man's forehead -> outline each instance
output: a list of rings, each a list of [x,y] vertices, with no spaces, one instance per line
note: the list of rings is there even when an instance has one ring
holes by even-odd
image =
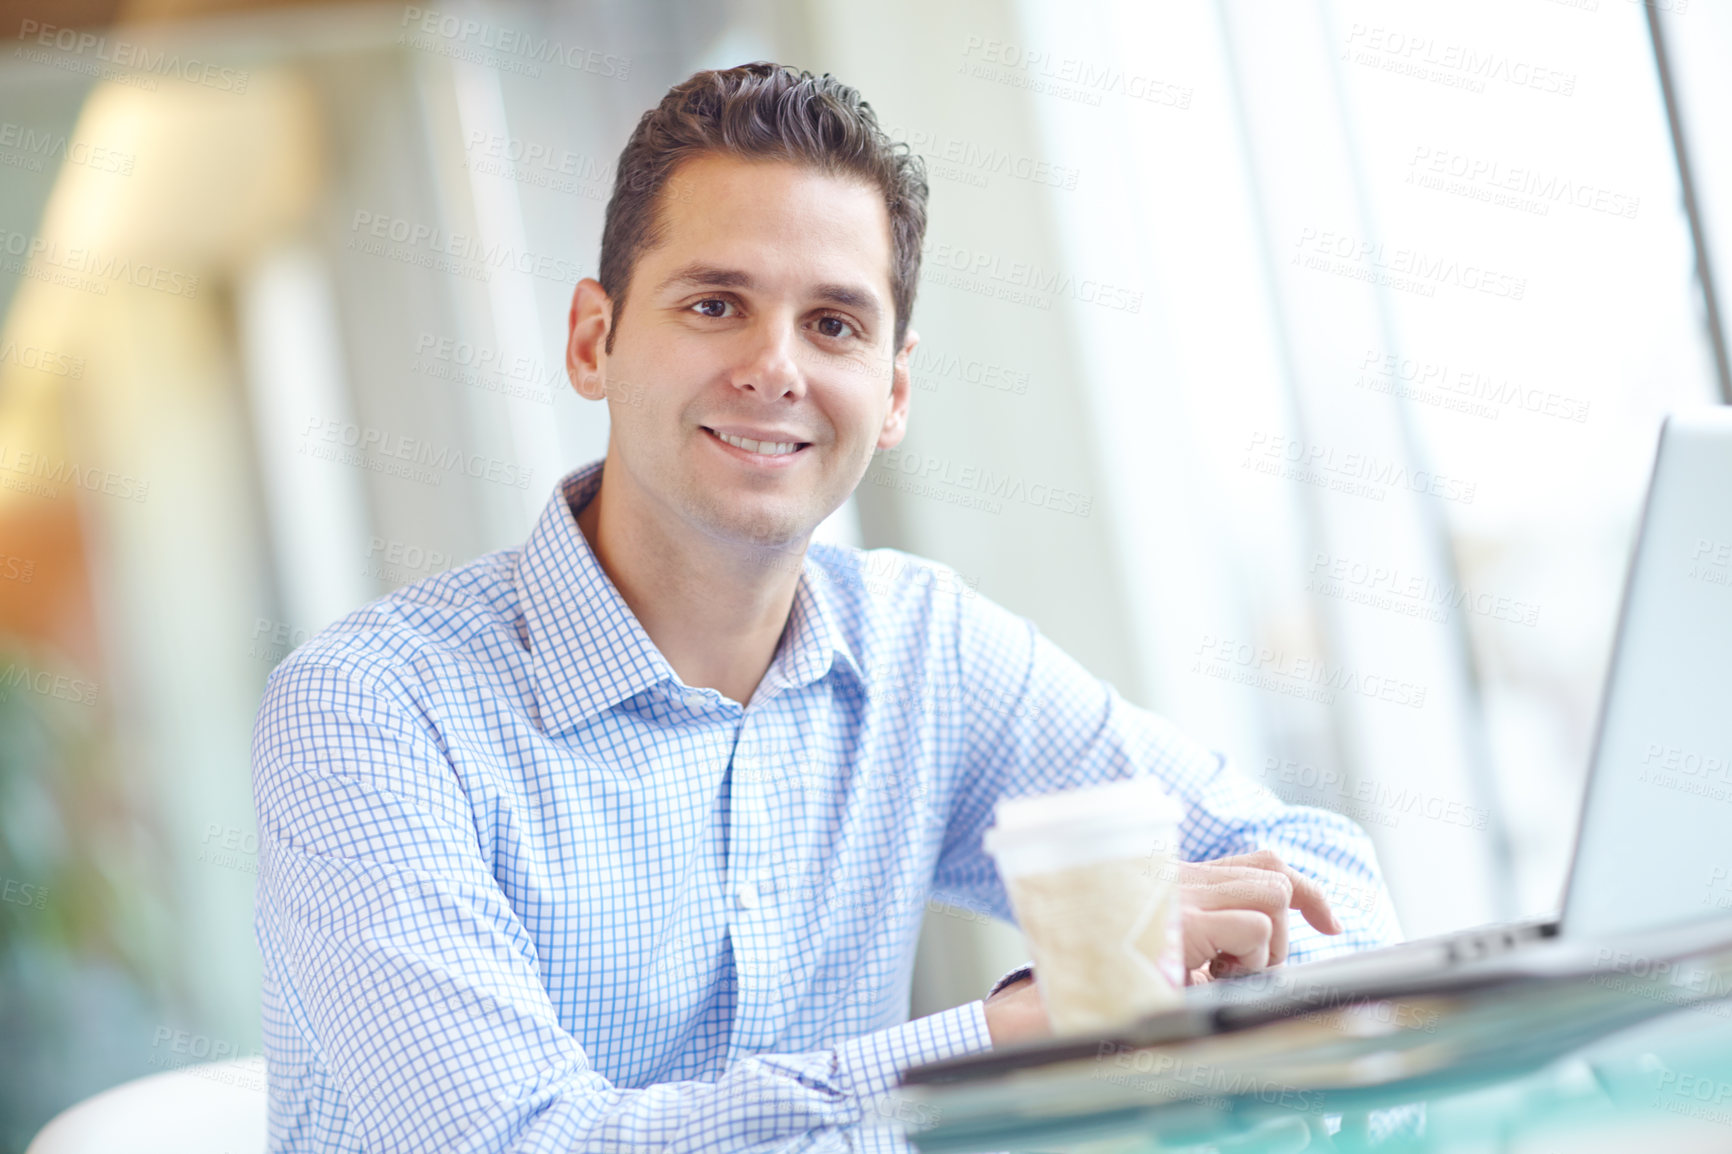
[[[887,302],[893,256],[888,212],[879,191],[864,179],[791,162],[707,154],[681,162],[660,194],[655,245],[642,254],[657,266],[653,280],[658,286],[769,289],[771,281],[798,280],[807,291],[861,306],[863,294],[880,307]]]

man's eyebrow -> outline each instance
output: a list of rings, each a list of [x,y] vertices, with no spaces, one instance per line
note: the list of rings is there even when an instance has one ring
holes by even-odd
[[[753,278],[742,270],[699,264],[691,264],[678,269],[662,281],[659,288],[686,287],[749,288],[753,286]]]
[[[743,270],[703,264],[691,264],[676,270],[660,283],[658,290],[677,288],[754,288],[756,283],[752,275]],[[818,299],[859,312],[869,320],[876,321],[882,312],[877,295],[865,287],[840,283],[822,283],[813,287],[812,294]]]
[[[870,320],[875,321],[881,312],[877,295],[864,288],[842,284],[826,283],[815,286],[814,293],[818,298],[864,314]]]

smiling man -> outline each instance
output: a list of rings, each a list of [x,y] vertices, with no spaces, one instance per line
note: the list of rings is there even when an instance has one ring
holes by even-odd
[[[1367,839],[1345,818],[1282,803],[1158,717],[1135,707],[942,566],[886,550],[869,557],[809,540],[860,481],[875,451],[899,444],[909,416],[910,319],[924,231],[926,189],[918,162],[887,140],[858,94],[831,79],[761,63],[692,77],[643,117],[622,155],[602,241],[600,278],[576,286],[566,361],[576,391],[610,407],[607,456],[564,477],[527,542],[399,591],[350,615],[291,655],[271,677],[254,737],[254,783],[261,837],[257,927],[263,956],[272,1151],[732,1150],[842,1134],[907,1066],[1039,1036],[1047,1028],[1034,978],[1012,976],[981,1001],[905,1022],[914,947],[929,896],[1010,917],[981,838],[997,799],[1150,774],[1183,804],[1185,951],[1196,978],[1393,940],[1395,927]]]

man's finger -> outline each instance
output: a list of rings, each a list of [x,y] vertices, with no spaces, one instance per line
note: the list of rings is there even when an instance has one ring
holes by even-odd
[[[1256,971],[1268,968],[1274,924],[1269,917],[1254,910],[1234,909],[1207,909],[1187,905],[1183,913],[1183,929],[1185,968],[1190,971],[1223,957],[1242,969]]]
[[[1273,928],[1270,950],[1270,965],[1286,960],[1288,933],[1286,912],[1293,902],[1293,889],[1290,879],[1283,873],[1268,869],[1243,866],[1214,866],[1201,875],[1199,881],[1190,887],[1187,897],[1193,904],[1205,909],[1220,910],[1234,909],[1255,911],[1269,918]]]
[[[1345,928],[1333,912],[1321,887],[1316,882],[1286,866],[1282,866],[1293,883],[1293,893],[1292,908],[1298,909],[1312,926],[1325,934],[1340,934]]]
[[[1264,868],[1278,870],[1287,876],[1294,886],[1291,907],[1299,910],[1309,923],[1321,932],[1332,934],[1341,933],[1344,928],[1334,915],[1320,886],[1285,863],[1273,851],[1263,850],[1246,857]]]
[[[1208,862],[1191,863],[1204,871],[1202,875],[1194,875],[1199,883],[1208,884],[1207,871],[1218,868],[1251,869],[1280,873],[1288,879],[1292,887],[1291,908],[1298,909],[1310,924],[1325,934],[1343,933],[1344,927],[1335,916],[1321,887],[1286,864],[1273,851],[1263,850],[1254,853],[1227,857]]]

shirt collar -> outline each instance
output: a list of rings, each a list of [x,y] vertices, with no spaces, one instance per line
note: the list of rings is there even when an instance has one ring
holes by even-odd
[[[838,611],[832,600],[831,589],[837,577],[808,552],[802,559],[802,576],[796,587],[787,629],[759,693],[767,693],[766,687],[793,687],[809,684],[823,678],[834,668],[841,669],[858,683],[865,684],[862,666],[838,620]]]
[[[536,694],[544,730],[551,735],[572,731],[590,717],[660,683],[682,684],[605,573],[575,518],[599,489],[604,462],[597,460],[566,475],[558,483],[518,559],[518,580],[533,661]],[[786,631],[755,698],[760,700],[776,690],[814,683],[839,664],[859,681],[862,668],[837,620],[827,587],[832,583],[823,566],[808,554],[803,561]]]

